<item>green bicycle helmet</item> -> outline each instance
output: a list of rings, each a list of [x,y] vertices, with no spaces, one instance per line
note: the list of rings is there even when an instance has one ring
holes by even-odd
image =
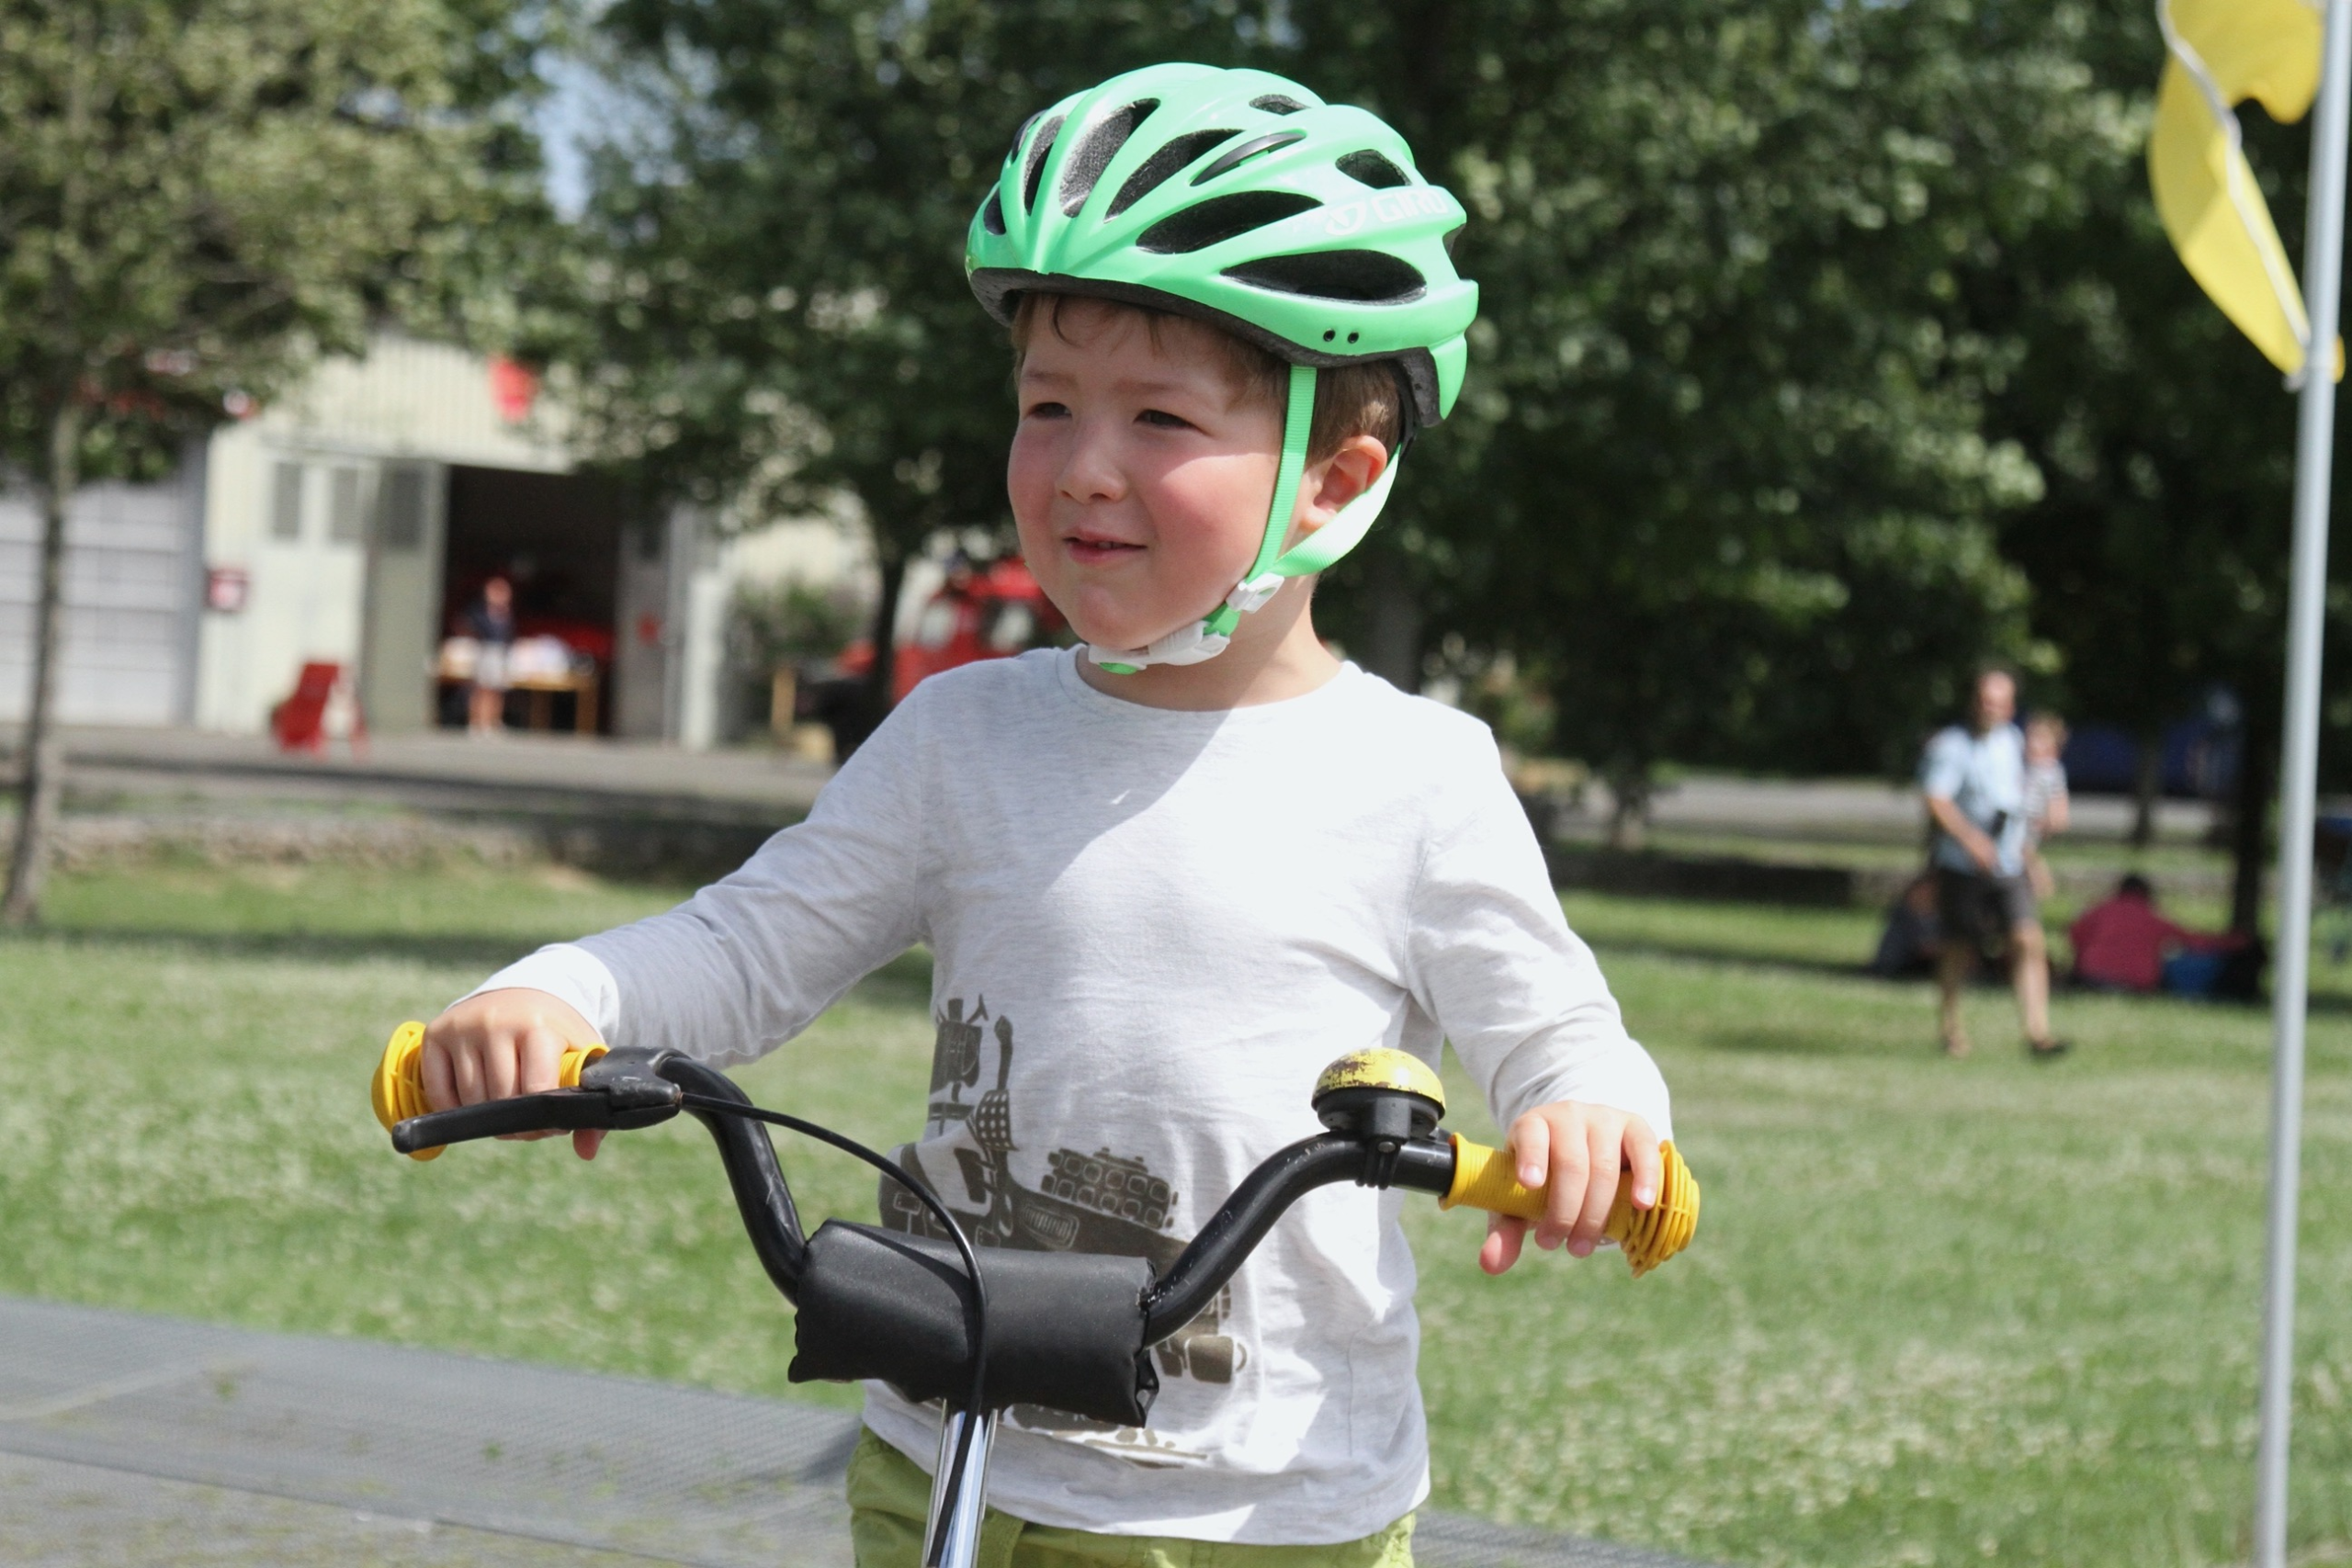
[[[967,233],[967,276],[982,307],[1009,326],[1024,290],[1090,295],[1198,317],[1270,352],[1291,366],[1282,462],[1261,548],[1250,570],[1213,615],[1139,649],[1088,649],[1098,664],[1124,673],[1151,663],[1195,663],[1223,651],[1240,615],[1264,604],[1285,579],[1325,570],[1360,541],[1388,497],[1397,463],[1329,524],[1286,554],[1282,549],[1305,460],[1317,369],[1366,362],[1392,362],[1404,387],[1404,437],[1450,412],[1463,381],[1477,287],[1454,274],[1445,242],[1466,220],[1458,200],[1420,178],[1402,138],[1374,114],[1325,102],[1297,84],[1268,73],[1170,62],[1125,73],[1057,104],[1025,122]]]

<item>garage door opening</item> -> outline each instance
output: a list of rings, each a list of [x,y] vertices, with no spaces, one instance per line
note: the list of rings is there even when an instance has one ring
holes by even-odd
[[[610,490],[586,478],[464,466],[449,467],[440,626],[446,637],[469,635],[469,615],[490,577],[504,576],[513,586],[517,643],[505,715],[509,726],[611,734],[613,727],[613,671],[620,595],[621,511]],[[436,720],[445,727],[462,728],[466,720],[466,686],[445,660],[437,684]]]

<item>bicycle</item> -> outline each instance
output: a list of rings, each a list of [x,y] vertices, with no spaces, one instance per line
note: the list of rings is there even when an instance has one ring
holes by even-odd
[[[1445,1099],[1435,1073],[1409,1054],[1380,1048],[1342,1056],[1317,1077],[1310,1103],[1327,1131],[1280,1150],[1250,1172],[1161,1275],[1145,1258],[1102,1254],[975,1248],[951,1212],[925,1184],[888,1158],[826,1127],[753,1104],[725,1074],[673,1051],[591,1046],[564,1052],[556,1089],[437,1112],[425,1111],[420,1074],[424,1025],[411,1021],[393,1033],[375,1073],[370,1099],[397,1151],[427,1161],[453,1144],[530,1131],[634,1130],[691,1113],[712,1134],[755,1254],[780,1292],[797,1308],[791,1382],[884,1380],[914,1402],[940,1401],[944,1411],[924,1539],[925,1568],[972,1568],[983,1515],[989,1452],[1001,1410],[1030,1404],[1127,1426],[1144,1426],[1159,1382],[1150,1350],[1182,1328],[1216,1296],[1286,1209],[1310,1190],[1341,1181],[1430,1192],[1447,1208],[1464,1205],[1533,1221],[1542,1214],[1545,1192],[1518,1184],[1505,1154],[1440,1130]],[[764,1125],[783,1126],[847,1152],[892,1177],[939,1223],[947,1241],[833,1218],[806,1235]],[[1697,1181],[1670,1141],[1661,1145],[1663,1181],[1654,1207],[1637,1212],[1622,1184],[1604,1227],[1639,1278],[1684,1248],[1695,1232],[1701,1198]]]

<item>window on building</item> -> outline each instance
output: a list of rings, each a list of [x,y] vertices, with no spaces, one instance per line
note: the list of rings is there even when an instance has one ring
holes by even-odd
[[[362,540],[362,519],[360,504],[361,472],[356,468],[340,467],[332,470],[329,498],[328,537],[332,543],[356,544]]]
[[[300,463],[280,461],[274,466],[270,518],[270,534],[273,538],[283,541],[299,541],[301,536],[302,511],[303,467]]]

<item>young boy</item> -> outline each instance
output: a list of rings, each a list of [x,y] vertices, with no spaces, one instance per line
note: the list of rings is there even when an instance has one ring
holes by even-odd
[[[919,942],[933,951],[939,1045],[923,1137],[904,1152],[984,1244],[1172,1255],[1261,1158],[1316,1128],[1306,1093],[1321,1067],[1348,1050],[1397,1045],[1433,1064],[1446,1038],[1509,1133],[1520,1179],[1551,1186],[1537,1245],[1589,1254],[1623,1169],[1642,1207],[1655,1202],[1668,1100],[1550,888],[1539,851],[1482,726],[1335,660],[1311,626],[1311,579],[1371,521],[1413,427],[1441,418],[1458,389],[1476,290],[1453,274],[1442,239],[1463,218],[1384,123],[1266,73],[1162,65],[1119,77],[1032,120],[973,226],[968,268],[980,300],[1012,330],[1020,405],[1007,481],[1025,560],[1085,645],[968,666],[925,681],[839,773],[804,823],[776,835],[743,869],[668,914],[522,960],[431,1024],[423,1066],[436,1108],[551,1085],[562,1044],[599,1037],[740,1062],[788,1041],[861,976]],[[1163,1385],[1147,1429],[1113,1428],[1033,1408],[1010,1411],[989,1474],[996,1541],[1014,1562],[1193,1562],[1193,1542],[1222,1542],[1220,1563],[1402,1565],[1428,1478],[1409,1259],[1396,1194],[1340,1186],[1313,1193],[1281,1223],[1219,1302],[1157,1352]],[[938,1416],[873,1386],[849,1485],[861,1565],[913,1563]],[[1526,1226],[1498,1220],[1479,1256],[1489,1273],[1512,1266]]]

